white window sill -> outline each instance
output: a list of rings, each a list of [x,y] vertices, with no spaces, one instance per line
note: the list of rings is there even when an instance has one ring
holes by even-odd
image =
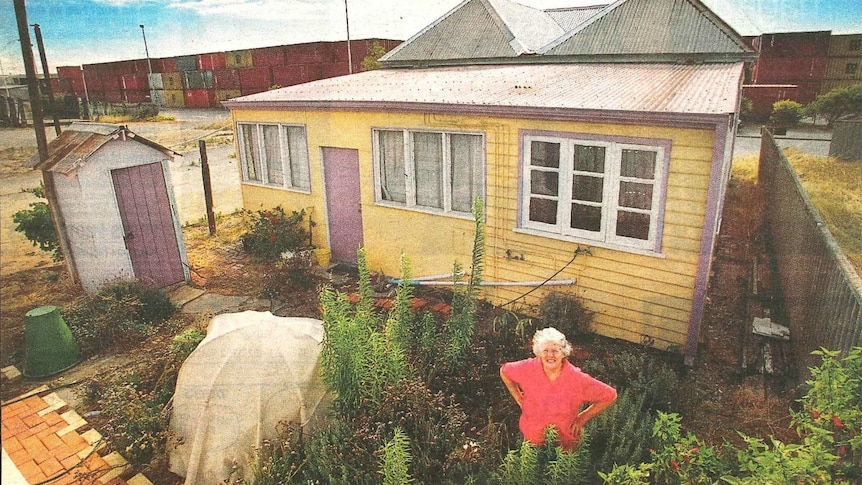
[[[241,184],[271,189],[288,191],[289,192],[296,192],[306,194],[311,194],[311,190],[302,188],[287,187],[279,185],[273,185],[255,181],[243,180]]]
[[[375,204],[380,207],[384,207],[394,209],[406,210],[406,211],[422,213],[431,215],[447,217],[459,219],[473,220],[473,217],[471,213],[452,212],[446,212],[441,209],[435,210],[435,209],[418,206],[409,207],[405,205],[401,205],[393,203],[388,203],[384,201],[376,201]]]
[[[662,259],[666,257],[663,253],[641,248],[638,248],[583,238],[579,238],[546,232],[533,229],[521,228],[517,228],[512,228],[515,233],[558,240],[560,241],[619,251]]]

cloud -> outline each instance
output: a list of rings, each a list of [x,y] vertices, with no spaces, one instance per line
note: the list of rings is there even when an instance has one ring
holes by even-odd
[[[283,0],[173,0],[167,6],[174,9],[189,11],[203,17],[214,16],[229,16],[236,19],[250,19],[272,21],[311,16],[328,15],[336,13],[339,2],[335,0],[314,1],[298,0],[287,1]]]

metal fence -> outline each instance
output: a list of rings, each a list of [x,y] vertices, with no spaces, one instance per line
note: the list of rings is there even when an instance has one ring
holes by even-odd
[[[862,281],[826,227],[819,213],[813,206],[797,175],[769,132],[765,128],[762,132],[759,171],[759,180],[766,202],[766,219],[780,286],[783,293],[787,323],[791,331],[791,347],[796,366],[807,378],[807,369],[821,362],[809,353],[821,347],[842,351],[844,355],[853,347],[862,345]]]

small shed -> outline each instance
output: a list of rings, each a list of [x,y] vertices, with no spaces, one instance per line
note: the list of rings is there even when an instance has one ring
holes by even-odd
[[[59,240],[71,274],[90,294],[109,281],[136,279],[145,287],[158,288],[189,280],[188,265],[167,163],[177,154],[169,149],[137,135],[124,126],[98,123],[74,123],[48,145],[49,156],[44,162],[35,157],[26,163],[26,167],[40,169]]]

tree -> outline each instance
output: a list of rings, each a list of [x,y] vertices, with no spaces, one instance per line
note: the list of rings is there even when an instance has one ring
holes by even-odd
[[[849,114],[862,115],[862,82],[850,87],[836,88],[824,94],[820,95],[812,102],[805,107],[805,114],[809,116],[823,115],[826,118],[827,124],[831,126],[834,121],[843,116]]]
[[[368,55],[362,60],[361,67],[362,71],[367,71],[379,69],[381,66],[379,60],[386,52],[385,48],[380,43],[375,40],[370,47]]]

